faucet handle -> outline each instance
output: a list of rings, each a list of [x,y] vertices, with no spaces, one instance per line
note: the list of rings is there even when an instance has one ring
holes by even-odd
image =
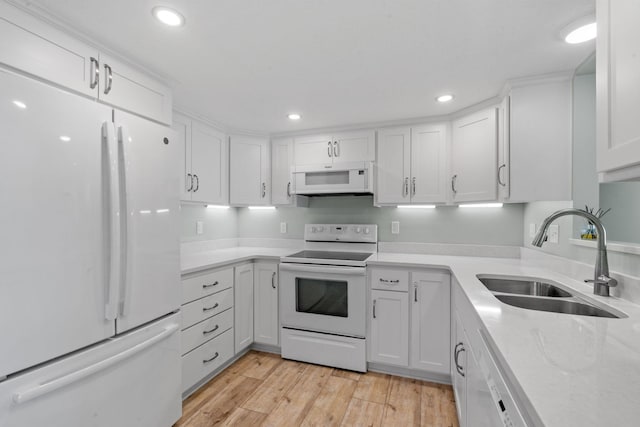
[[[587,283],[594,283],[599,285],[603,285],[609,287],[616,287],[618,283],[619,282],[615,279],[605,275],[600,275],[602,276],[598,276],[597,280],[591,279],[585,279],[584,282]]]

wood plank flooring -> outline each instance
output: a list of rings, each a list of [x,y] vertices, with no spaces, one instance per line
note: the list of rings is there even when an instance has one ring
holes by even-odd
[[[221,373],[183,403],[183,416],[173,427],[248,426],[401,426],[458,427],[453,392],[449,386],[376,373],[363,374],[282,359],[277,355],[251,351]]]

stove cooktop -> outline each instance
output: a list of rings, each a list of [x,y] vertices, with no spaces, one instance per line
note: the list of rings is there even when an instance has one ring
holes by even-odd
[[[305,250],[291,255],[285,258],[301,258],[311,260],[315,259],[324,260],[353,261],[364,261],[372,255],[371,253],[348,252],[330,251],[325,251]]]

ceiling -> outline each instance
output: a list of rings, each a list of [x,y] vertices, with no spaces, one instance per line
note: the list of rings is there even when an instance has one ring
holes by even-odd
[[[596,48],[593,41],[580,45],[567,45],[560,37],[561,30],[572,22],[595,11],[595,0],[202,0],[36,0],[28,3],[35,3],[79,31],[137,63],[166,77],[173,87],[175,105],[231,128],[273,133],[447,114],[495,96],[509,79],[576,68]],[[150,11],[156,5],[172,6],[186,16],[186,26],[178,28],[165,27],[153,18]],[[434,97],[450,91],[456,98],[448,104],[437,104]],[[291,122],[286,117],[289,112],[300,112],[304,117],[298,122]]]

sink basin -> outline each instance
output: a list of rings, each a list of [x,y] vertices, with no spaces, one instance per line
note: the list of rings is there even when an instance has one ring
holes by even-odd
[[[495,278],[479,278],[486,288],[493,292],[526,295],[552,297],[572,297],[572,294],[558,287],[551,284],[538,281],[526,280]]]
[[[515,295],[507,295],[499,294],[494,296],[505,304],[527,309],[560,313],[589,316],[612,318],[618,318],[620,317],[603,309],[576,301],[558,299],[544,298],[539,298]]]

